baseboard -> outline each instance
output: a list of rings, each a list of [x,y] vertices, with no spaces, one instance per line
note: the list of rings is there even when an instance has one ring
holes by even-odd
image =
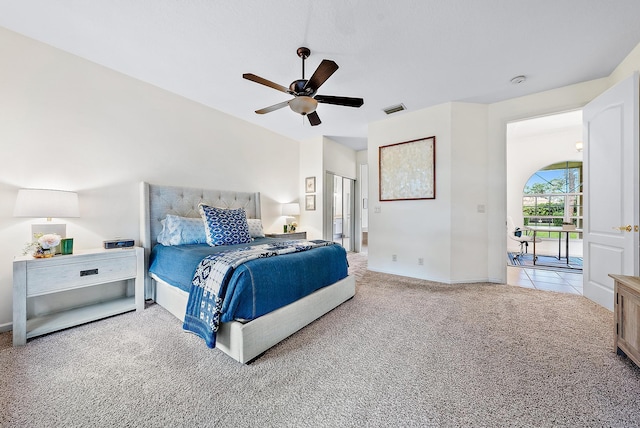
[[[485,283],[489,282],[494,283],[504,283],[503,281],[499,281],[491,280],[487,277],[487,278],[478,279],[478,278],[473,279],[459,280],[445,280],[436,278],[416,277],[411,276],[407,275],[403,275],[396,272],[386,271],[369,267],[366,269],[375,272],[392,275],[405,278],[416,279],[439,283],[443,284],[456,285],[460,284],[481,283]]]
[[[458,280],[451,281],[448,283],[454,285],[459,284],[466,284],[487,283],[492,283],[495,281],[492,281],[487,278],[483,279],[478,279]]]
[[[0,325],[0,333],[7,332],[12,330],[12,324],[10,321],[9,323],[1,324]]]

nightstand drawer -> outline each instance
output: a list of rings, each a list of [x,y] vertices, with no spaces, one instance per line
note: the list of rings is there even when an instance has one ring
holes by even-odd
[[[77,263],[68,263],[38,267],[29,267],[27,274],[27,297],[38,295],[95,284],[111,282],[136,277],[137,269],[137,261],[134,252],[132,256],[113,259],[98,258]]]

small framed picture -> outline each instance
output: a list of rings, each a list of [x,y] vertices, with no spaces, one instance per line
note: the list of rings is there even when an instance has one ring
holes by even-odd
[[[308,193],[315,193],[316,189],[316,178],[314,177],[307,177],[305,180],[305,192]]]
[[[306,195],[305,200],[305,210],[310,211],[312,211],[316,209],[316,196],[314,195]]]

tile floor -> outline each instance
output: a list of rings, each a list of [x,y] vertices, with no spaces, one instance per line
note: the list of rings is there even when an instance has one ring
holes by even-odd
[[[507,266],[507,284],[544,290],[576,294],[583,295],[583,279],[581,271],[575,272],[561,272],[536,268],[536,269]],[[558,256],[558,241],[555,239],[543,239],[537,246],[539,254],[551,255]],[[582,239],[571,239],[569,251],[572,257],[582,257]],[[565,245],[564,240],[560,246],[563,257]]]
[[[549,270],[516,267],[512,266],[507,266],[507,284],[511,285],[550,291],[562,292],[583,295],[583,278],[582,273],[565,272]]]

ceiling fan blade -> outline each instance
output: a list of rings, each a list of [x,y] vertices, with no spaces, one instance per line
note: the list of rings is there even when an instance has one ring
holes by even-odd
[[[288,88],[258,76],[251,73],[243,73],[243,78],[272,88],[286,93],[290,93]]]
[[[311,78],[307,82],[304,89],[311,88],[314,92],[336,71],[339,67],[334,61],[330,60],[324,59],[313,74]]]
[[[259,110],[256,110],[255,113],[259,114],[263,114],[271,112],[284,107],[288,105],[289,101],[285,101]]]
[[[312,126],[316,126],[322,123],[316,111],[313,112],[306,115],[309,121]]]
[[[353,107],[361,107],[365,101],[361,98],[356,98],[337,96],[333,96],[317,95],[313,98],[320,103],[332,104],[337,105]]]

